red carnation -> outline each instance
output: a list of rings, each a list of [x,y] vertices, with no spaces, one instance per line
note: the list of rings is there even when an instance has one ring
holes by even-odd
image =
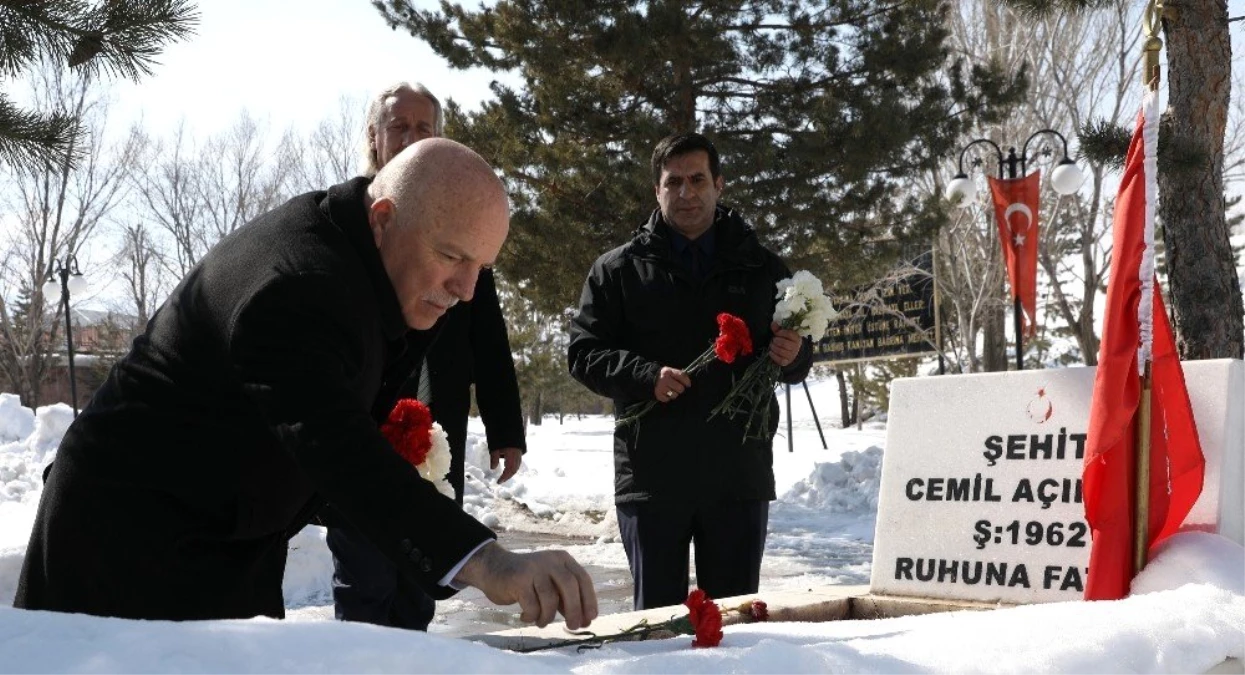
[[[719,328],[719,335],[714,344],[714,350],[718,359],[728,364],[733,363],[737,356],[750,354],[752,350],[752,343],[750,333],[747,326],[743,320],[731,314],[723,312],[718,314],[717,321]]]
[[[750,612],[751,616],[754,621],[766,621],[769,619],[769,615],[767,605],[763,600],[752,600],[750,608]]]
[[[721,628],[722,624],[721,610],[713,600],[702,590],[698,588],[692,590],[684,604],[688,607],[690,620],[695,632],[693,647],[714,647],[719,645],[723,636]]]
[[[399,400],[390,413],[387,420],[380,428],[381,432],[400,455],[414,466],[424,463],[432,447],[431,433],[433,420],[430,411],[426,405],[416,399],[404,398]]]

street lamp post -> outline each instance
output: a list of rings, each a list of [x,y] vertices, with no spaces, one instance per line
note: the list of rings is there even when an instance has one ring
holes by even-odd
[[[969,149],[978,144],[989,145],[996,154],[999,180],[1014,179],[1027,175],[1028,152],[1030,143],[1040,135],[1050,134],[1058,138],[1063,148],[1063,156],[1050,176],[1051,187],[1060,195],[1070,195],[1079,190],[1084,180],[1084,175],[1069,155],[1067,140],[1063,135],[1052,129],[1042,129],[1031,134],[1022,146],[1019,156],[1014,147],[1009,147],[1005,158],[999,145],[989,139],[983,138],[975,139],[962,148],[957,164],[958,172],[947,186],[946,196],[953,204],[966,205],[975,195],[975,185],[964,170],[964,158]],[[1023,370],[1023,333],[1021,296],[1018,288],[1013,287],[1014,326],[1016,337],[1016,364],[1018,370]],[[1047,145],[1038,154],[1049,156],[1053,153]],[[980,166],[981,160],[975,159],[972,166]]]
[[[48,278],[42,288],[45,300],[52,302],[61,300],[65,319],[69,377],[71,393],[71,403],[75,418],[78,413],[76,386],[75,363],[70,310],[71,295],[84,293],[87,288],[86,280],[80,271],[75,256],[71,255],[61,261],[53,261]]]

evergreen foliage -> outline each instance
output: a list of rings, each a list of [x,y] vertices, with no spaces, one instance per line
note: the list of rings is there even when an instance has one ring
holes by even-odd
[[[80,0],[0,0],[0,81],[17,76],[43,60],[77,69],[89,76],[104,74],[124,77],[133,80],[149,74],[163,43],[182,39],[192,32],[198,16],[189,0],[108,0],[93,4]],[[78,144],[79,128],[75,116],[63,112],[24,110],[0,91],[0,161],[11,165],[38,169],[50,162],[59,161]]]
[[[1102,118],[1098,118],[1090,121],[1078,130],[1081,154],[1088,162],[1119,170],[1123,168],[1132,133],[1129,129]]]
[[[1062,11],[1082,11],[1108,7],[1114,0],[1004,0],[1008,5],[1019,11],[1033,15],[1043,16]]]
[[[523,413],[528,423],[540,425],[545,414],[556,414],[560,421],[565,414],[596,414],[605,412],[607,401],[586,389],[572,378],[566,365],[567,325],[569,317],[565,313],[550,315],[540,311],[520,293],[520,289],[499,274],[496,279],[500,303],[507,322],[508,337],[514,359],[521,400],[525,403]]]
[[[933,172],[967,128],[996,120],[1025,93],[1026,75],[952,58],[946,45],[945,2],[929,0],[882,4],[869,0],[666,0],[587,3],[556,0],[503,0],[475,11],[442,1],[439,11],[420,10],[407,0],[374,1],[391,26],[405,28],[457,68],[481,67],[518,74],[522,87],[493,83],[494,98],[474,113],[449,104],[447,134],[476,149],[501,170],[514,202],[511,233],[501,266],[546,311],[554,313],[575,304],[585,272],[596,255],[624,242],[656,205],[648,159],[657,140],[670,133],[696,129],[714,140],[722,156],[726,186],[722,202],[738,209],[794,268],[807,268],[829,281],[860,282],[890,265],[904,239],[929,238],[944,218],[936,196],[917,194],[911,179]]]
[[[39,318],[43,315],[43,311],[37,311],[34,305],[34,294],[29,284],[23,284],[18,287],[10,310],[14,336],[17,340],[26,341],[32,337],[32,328],[43,328],[38,325]],[[56,308],[54,307],[47,310],[48,315],[53,314]]]

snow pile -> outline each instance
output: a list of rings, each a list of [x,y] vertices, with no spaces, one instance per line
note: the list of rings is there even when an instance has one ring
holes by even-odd
[[[21,405],[19,396],[6,393],[0,393],[0,443],[7,443],[24,440],[33,433],[35,422],[35,415],[31,410]]]
[[[469,429],[465,462],[464,510],[488,527],[535,533],[555,533],[562,536],[606,543],[617,537],[617,521],[613,503],[612,446],[613,418],[597,417],[588,419],[585,424],[559,425],[550,422],[528,428],[529,452],[524,456],[520,471],[504,484],[497,483],[504,467],[490,468],[491,460],[483,427],[478,418],[472,418]],[[576,439],[588,440],[589,447],[581,446]]]
[[[692,649],[686,636],[640,642],[622,642],[578,653],[572,648],[524,655],[506,652],[468,641],[365,625],[330,621],[282,622],[266,619],[178,622],[125,620],[0,608],[0,661],[3,670],[17,672],[326,672],[669,673],[1000,672],[1206,672],[1229,658],[1245,657],[1245,595],[1212,582],[1190,583],[1182,569],[1219,569],[1241,564],[1242,547],[1207,534],[1176,538],[1158,554],[1150,567],[1153,585],[1168,588],[1112,602],[1062,602],[994,610],[939,613],[880,620],[809,623],[753,623],[725,627],[720,648]]]
[[[876,512],[881,474],[882,449],[873,445],[862,452],[848,451],[843,453],[838,462],[818,463],[808,478],[798,481],[781,497],[781,501],[821,509],[827,513],[854,514]]]
[[[1178,532],[1162,542],[1153,553],[1154,557],[1138,575],[1133,579],[1130,590],[1133,595],[1153,593],[1174,589],[1189,584],[1209,585],[1227,590],[1239,596],[1245,595],[1245,548],[1231,540],[1218,534],[1194,531]]]
[[[307,526],[289,541],[286,567],[283,583],[283,596],[287,608],[332,604],[332,584],[333,566],[331,553],[325,540],[326,528],[318,526]]]
[[[63,404],[42,407],[35,411],[20,405],[18,397],[11,394],[0,394],[0,502],[37,503],[42,487],[42,471],[53,459],[61,438],[73,419],[71,409]]]
[[[0,604],[6,605],[12,602],[42,487],[43,470],[54,458],[60,439],[72,421],[72,410],[65,404],[41,407],[35,412],[21,405],[18,396],[0,393]]]

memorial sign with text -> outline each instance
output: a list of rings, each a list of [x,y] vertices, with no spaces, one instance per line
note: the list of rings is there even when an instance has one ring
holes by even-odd
[[[832,294],[832,303],[842,314],[828,325],[825,337],[815,345],[814,361],[836,363],[922,355],[936,353],[937,333],[932,251],[916,258],[904,271],[884,281],[844,293]]]
[[[893,382],[880,492],[871,584],[874,593],[947,599],[1016,603],[1081,600],[1092,537],[1085,521],[1081,477],[1095,368],[1067,368],[1051,370],[901,379]],[[1245,433],[1242,429],[1241,361],[1218,360],[1184,364],[1207,464],[1206,486],[1187,522],[1240,539],[1241,456],[1245,450]]]

